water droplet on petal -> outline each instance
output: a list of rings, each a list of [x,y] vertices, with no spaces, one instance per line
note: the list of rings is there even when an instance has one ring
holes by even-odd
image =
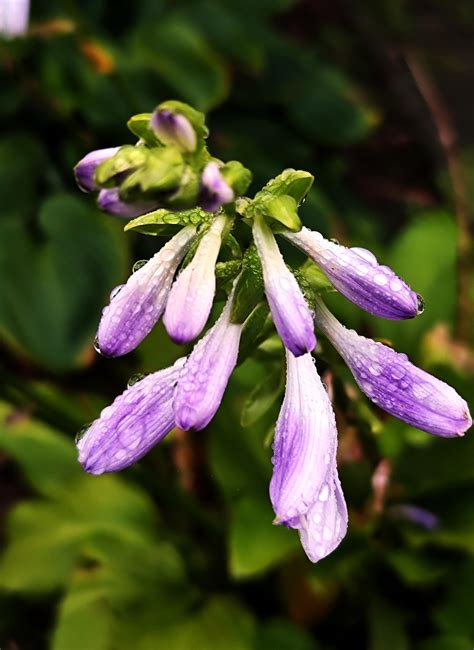
[[[319,495],[319,501],[326,502],[329,496],[329,486],[326,484],[324,484],[321,489]]]
[[[134,273],[144,266],[148,261],[149,260],[140,260],[136,262],[135,262],[132,268],[132,273]]]
[[[127,383],[127,386],[130,387],[134,385],[140,381],[145,377],[145,374],[141,373],[134,373],[130,378]]]
[[[92,423],[87,423],[78,431],[75,437],[75,440],[76,446],[80,441],[85,435],[90,428]]]
[[[377,259],[375,255],[369,250],[364,248],[358,247],[352,247],[351,250],[368,262],[372,265],[377,265]]]
[[[112,289],[112,290],[110,294],[110,301],[112,301],[120,292],[124,286],[125,285],[121,284]]]
[[[338,239],[334,238],[330,238],[329,241],[337,245],[341,244],[340,243]]]
[[[96,335],[93,345],[95,350],[98,354],[102,355],[102,352],[100,348],[99,341],[98,337]]]
[[[423,313],[425,308],[425,302],[423,298],[420,294],[417,294],[417,314],[419,315]]]

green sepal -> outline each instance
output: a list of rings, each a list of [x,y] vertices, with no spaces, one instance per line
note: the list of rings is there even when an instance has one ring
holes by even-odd
[[[238,365],[242,363],[247,358],[261,345],[273,328],[272,322],[269,317],[269,308],[266,301],[262,301],[255,307],[244,323],[240,342],[238,360]]]
[[[96,170],[94,176],[94,180],[99,187],[106,188],[113,187],[119,184],[120,177],[122,174],[136,170],[144,164],[149,154],[149,149],[144,146],[125,145],[119,149],[117,153],[99,165]]]
[[[291,196],[287,195],[284,195],[273,198],[264,204],[265,215],[278,222],[285,228],[281,229],[273,224],[273,231],[288,229],[295,233],[303,227],[297,211],[297,201]]]
[[[261,300],[264,292],[263,283],[263,277],[261,263],[255,245],[251,244],[245,253],[242,264],[242,272],[237,282],[235,290],[231,313],[231,322],[236,323],[243,323]]]
[[[127,124],[128,129],[136,136],[152,147],[162,146],[158,139],[155,135],[150,126],[150,122],[152,115],[151,113],[141,113],[131,117],[128,121]]]
[[[308,172],[301,170],[297,170],[290,168],[284,170],[281,174],[272,179],[263,187],[261,191],[256,194],[254,200],[257,204],[260,200],[264,201],[268,200],[268,194],[274,197],[286,195],[294,198],[298,206],[303,201],[310,189],[314,180],[314,176]]]
[[[166,197],[167,198],[163,200],[167,207],[178,210],[189,209],[196,205],[200,188],[200,176],[195,172],[191,166],[186,165],[183,172],[180,185],[174,193]]]
[[[242,195],[246,192],[252,181],[252,174],[250,170],[245,167],[238,161],[229,161],[219,169],[224,179],[233,190],[236,196]]]
[[[159,197],[162,193],[177,189],[181,181],[185,167],[182,155],[177,148],[169,146],[150,150],[144,164],[137,170],[128,176],[120,186],[120,196],[122,200],[132,202],[146,199],[152,197]]]
[[[243,256],[241,248],[239,243],[232,233],[228,232],[223,239],[220,255],[222,257],[225,259],[236,259],[241,261]]]
[[[127,223],[124,228],[125,231],[131,230],[150,235],[166,235],[173,234],[183,226],[192,225],[197,226],[208,221],[213,216],[197,207],[192,209],[176,212],[172,212],[166,209],[159,209],[136,218]]]

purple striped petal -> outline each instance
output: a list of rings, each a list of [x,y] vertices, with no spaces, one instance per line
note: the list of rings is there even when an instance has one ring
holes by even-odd
[[[79,461],[87,472],[97,474],[121,470],[143,457],[150,449],[164,438],[175,427],[173,408],[173,395],[180,369],[185,361],[185,358],[179,360],[171,367],[149,375],[126,389],[113,403],[102,411],[100,417],[92,423],[83,436],[77,443],[79,454]]]
[[[88,154],[79,161],[74,168],[74,172],[77,184],[83,191],[88,192],[96,191],[99,189],[95,182],[94,175],[98,166],[110,158],[118,152],[121,147],[112,147],[93,151]]]
[[[217,322],[196,345],[181,372],[175,395],[174,409],[177,425],[185,430],[192,429],[199,430],[205,427],[214,416],[220,404],[230,376],[236,365],[242,325],[231,323],[230,318],[233,294],[231,294]]]
[[[202,238],[192,260],[178,276],[172,287],[167,304],[163,321],[169,335],[174,342],[181,344],[187,343],[195,339],[202,331],[208,319],[212,306],[216,287],[215,266],[220,249],[222,233],[227,221],[225,215],[220,215],[214,220],[209,229]]]
[[[99,325],[96,342],[101,353],[107,356],[121,356],[131,351],[148,335],[163,313],[175,272],[196,234],[195,226],[187,226],[179,232],[150,260],[130,276],[126,284],[112,294],[110,304],[105,308]]]
[[[388,319],[399,320],[413,318],[422,311],[418,295],[388,267],[379,265],[375,257],[371,252],[361,248],[347,248],[326,239],[319,233],[303,227],[298,233],[285,232],[284,237],[309,256],[325,273],[336,289],[347,298],[369,313]]]
[[[24,35],[27,31],[28,27],[30,2],[27,0],[0,0],[0,33],[8,37],[12,37]]]
[[[313,350],[316,344],[312,315],[300,288],[294,276],[286,266],[271,230],[263,219],[256,218],[253,227],[253,236],[262,264],[263,276],[266,296],[276,328],[286,348],[290,350],[296,357]]]
[[[203,171],[201,179],[201,188],[199,202],[201,207],[208,212],[216,212],[221,206],[234,200],[234,193],[232,189],[225,180],[219,169],[219,165],[215,162],[211,162],[206,165]]]
[[[97,202],[100,209],[108,213],[113,215],[130,219],[147,213],[157,208],[159,204],[152,202],[126,203],[120,199],[118,188],[111,188],[109,189],[102,189],[99,193]]]
[[[445,437],[461,436],[471,426],[472,422],[467,404],[452,387],[412,364],[405,354],[398,353],[389,347],[359,335],[355,331],[347,329],[333,316],[322,302],[318,300],[318,307],[315,315],[316,323],[331,341],[349,366],[361,390],[377,405],[389,413],[413,426],[433,434]]]
[[[273,463],[274,469],[270,487],[270,496],[276,516],[275,523],[298,529],[305,552],[312,561],[317,561],[335,549],[345,534],[347,527],[347,512],[337,474],[336,462],[337,434],[335,419],[329,398],[316,370],[312,356],[308,353],[297,358],[287,351],[287,382],[285,396],[275,430]]]
[[[188,119],[180,114],[174,113],[167,109],[162,109],[154,112],[151,119],[151,127],[160,141],[166,145],[173,145],[179,147],[181,150],[189,152],[195,151],[197,144],[197,138],[194,129]]]

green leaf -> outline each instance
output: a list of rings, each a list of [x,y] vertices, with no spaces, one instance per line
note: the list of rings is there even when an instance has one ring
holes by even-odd
[[[137,650],[250,650],[254,650],[253,642],[255,631],[255,624],[253,618],[243,606],[235,599],[225,596],[214,596],[198,613],[181,621],[171,627],[161,629],[138,641]]]
[[[114,618],[107,597],[107,587],[95,575],[84,571],[76,574],[67,594],[60,606],[57,621],[52,640],[51,650],[102,650],[110,650],[114,623]]]
[[[131,132],[150,146],[160,146],[160,142],[156,137],[150,126],[150,122],[152,114],[150,113],[143,113],[132,116],[126,124]]]
[[[256,385],[243,405],[241,413],[241,425],[244,427],[251,426],[265,414],[277,401],[283,392],[284,384],[284,375],[280,366],[272,366],[268,365],[266,368],[266,376]]]
[[[264,572],[278,564],[299,547],[299,539],[296,531],[290,530],[283,526],[271,525],[274,515],[268,498],[251,496],[240,499],[234,506],[229,540],[230,552],[229,562],[231,574],[238,579],[249,578]]]
[[[306,76],[305,83],[301,85],[301,90],[300,94],[288,93],[286,104],[286,109],[292,122],[303,132],[305,136],[318,143],[333,146],[346,146],[357,142],[366,137],[379,121],[379,115],[357,91],[354,86],[341,70],[334,67],[315,62],[311,66],[311,72]],[[310,87],[313,92],[307,92]]]
[[[41,207],[39,217],[39,241],[35,241],[22,223],[15,219],[0,220],[0,239],[9,244],[0,250],[0,330],[9,344],[37,362],[56,371],[70,369],[84,362],[83,354],[90,345],[97,326],[101,309],[110,291],[123,276],[126,258],[124,244],[114,223],[77,199],[65,194],[50,197]]]
[[[258,630],[255,650],[317,650],[318,646],[308,633],[296,625],[285,619],[275,619],[261,625]]]
[[[136,218],[128,222],[124,228],[125,231],[132,230],[149,235],[160,235],[164,236],[175,233],[182,227],[188,225],[198,225],[210,221],[211,214],[198,208],[192,208],[194,209],[174,212],[164,209],[159,209]]]
[[[134,201],[145,200],[149,197],[156,197],[165,192],[179,188],[185,169],[182,155],[176,147],[167,146],[167,147],[150,149],[142,164],[138,169],[127,176],[120,186],[120,197],[125,201]]]
[[[409,641],[405,627],[405,616],[403,611],[378,594],[373,594],[369,606],[370,642],[369,646],[370,650],[387,650],[388,647],[392,650],[409,650]]]
[[[141,67],[147,67],[155,71],[182,98],[203,111],[207,111],[221,102],[228,94],[229,81],[227,69],[193,24],[175,16],[168,15],[165,19],[155,22],[153,26],[139,31],[134,39],[135,56]]]
[[[252,174],[250,170],[245,167],[238,161],[230,161],[220,168],[220,172],[226,181],[233,189],[236,196],[245,194],[252,180]]]

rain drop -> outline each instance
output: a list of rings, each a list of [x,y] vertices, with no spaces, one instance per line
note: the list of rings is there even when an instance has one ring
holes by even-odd
[[[148,261],[149,260],[140,260],[136,262],[135,262],[132,268],[132,273],[134,273],[144,266]]]
[[[134,373],[130,378],[127,383],[127,386],[130,387],[134,386],[134,385],[142,380],[145,376],[145,374],[141,373]]]
[[[417,294],[417,314],[419,315],[423,313],[425,308],[425,302],[423,298],[420,294]]]
[[[83,426],[77,433],[75,437],[75,443],[78,444],[82,439],[90,428],[92,423],[88,423]]]
[[[96,336],[94,340],[94,341],[93,345],[96,352],[101,355],[103,354],[100,348],[99,341],[98,337]]]
[[[122,284],[121,284],[112,289],[112,290],[110,294],[110,301],[111,301],[119,294],[122,289],[124,285]]]
[[[341,244],[340,243],[338,239],[334,238],[330,238],[329,241],[337,245]]]

